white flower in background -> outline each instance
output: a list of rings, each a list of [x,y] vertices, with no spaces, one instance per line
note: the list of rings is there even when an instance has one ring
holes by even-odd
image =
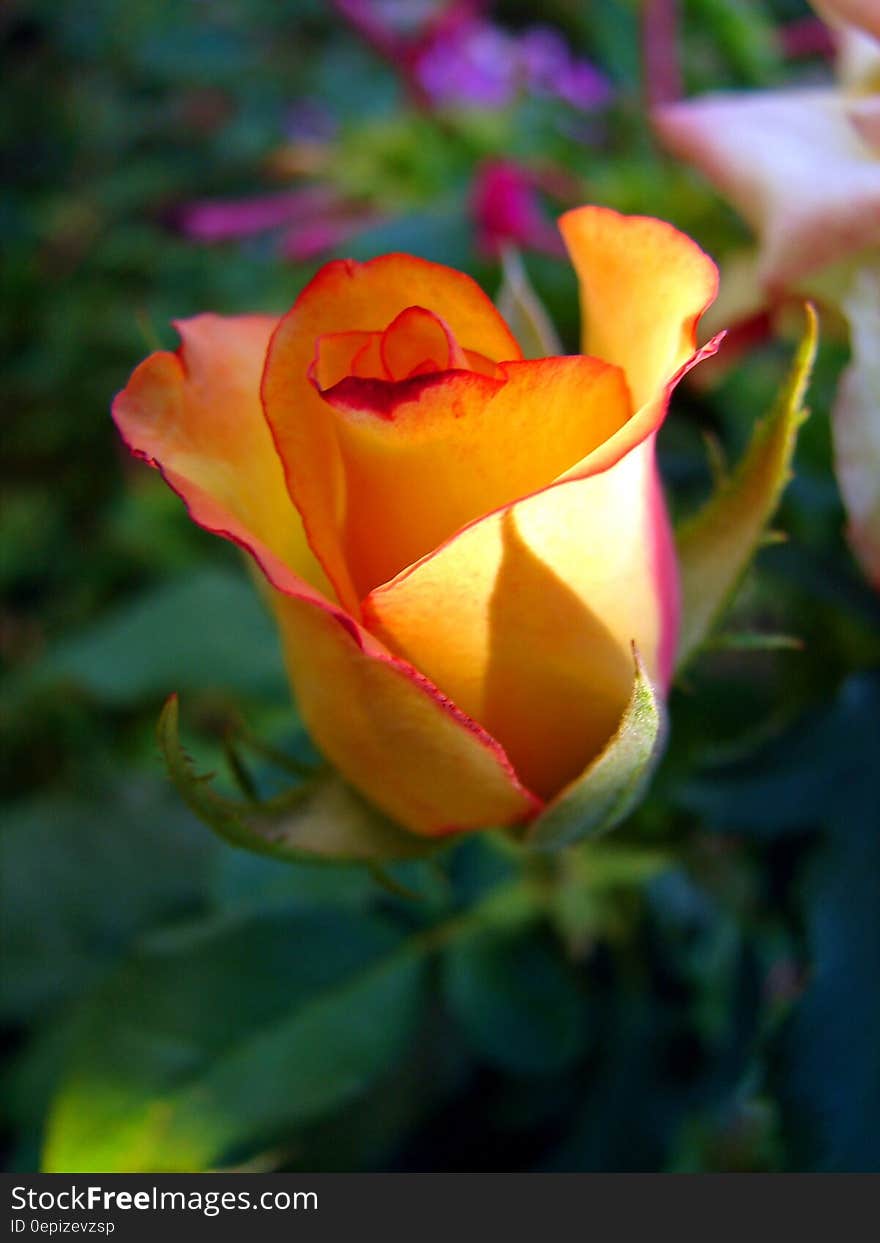
[[[880,586],[880,376],[876,359],[880,348],[880,0],[823,0],[813,6],[834,28],[838,45],[835,81],[824,86],[753,92],[721,92],[661,106],[653,113],[657,133],[671,153],[701,170],[749,223],[758,238],[757,254],[732,257],[718,308],[727,321],[745,320],[788,295],[816,297],[839,308],[850,322],[853,357],[834,406],[833,429],[838,480],[849,516],[852,547],[873,584]]]
[[[880,264],[879,260],[858,273],[843,307],[851,325],[852,359],[840,383],[833,413],[834,443],[837,475],[849,516],[852,546],[872,583],[880,589]]]

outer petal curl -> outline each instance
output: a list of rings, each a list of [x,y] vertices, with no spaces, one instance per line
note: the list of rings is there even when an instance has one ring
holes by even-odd
[[[654,218],[622,215],[610,209],[590,206],[569,211],[560,220],[560,229],[581,283],[582,352],[620,366],[626,375],[636,410],[662,395],[666,386],[695,353],[697,322],[717,294],[718,276],[716,265],[694,242],[669,224]],[[641,423],[629,430],[642,438],[645,430]]]
[[[327,585],[322,570],[309,549],[298,513],[288,495],[282,470],[259,402],[259,385],[269,339],[278,322],[276,317],[257,315],[230,317],[205,314],[175,324],[183,342],[178,352],[154,352],[136,370],[113,404],[113,417],[126,444],[139,457],[159,468],[167,482],[184,500],[193,519],[208,530],[223,535],[251,549],[270,577],[282,575],[286,569],[322,591]]]

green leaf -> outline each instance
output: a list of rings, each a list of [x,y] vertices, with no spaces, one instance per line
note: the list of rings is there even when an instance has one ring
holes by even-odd
[[[204,904],[212,869],[221,848],[206,835],[163,783],[130,781],[107,790],[100,800],[45,797],[7,806],[0,841],[0,934],[4,945],[0,1013],[6,1019],[31,1019],[35,1013],[65,1000],[87,986],[143,931],[160,920],[182,916]]]
[[[546,931],[527,926],[490,925],[476,927],[472,935],[453,942],[444,957],[444,992],[451,1010],[475,1051],[487,1062],[516,1074],[550,1074],[563,1070],[579,1056],[587,1040],[585,1005],[575,972],[560,953],[558,945]]]
[[[836,817],[859,819],[865,817],[859,798],[866,794],[865,805],[873,805],[869,784],[878,767],[877,719],[880,715],[880,681],[874,673],[852,676],[843,683],[834,701],[804,715],[787,728],[768,737],[759,748],[748,748],[730,762],[708,763],[676,792],[676,803],[704,821],[715,831],[745,833],[769,840],[788,834],[799,834]]]
[[[322,770],[287,793],[263,801],[235,800],[217,793],[209,783],[209,776],[197,774],[189,757],[181,747],[178,732],[178,699],[171,695],[164,707],[158,722],[159,741],[172,782],[191,810],[225,840],[240,848],[287,860],[368,861],[403,859],[429,854],[438,847],[436,842],[403,831],[358,796],[332,769]]]
[[[498,309],[522,349],[525,358],[530,359],[554,357],[563,353],[562,347],[552,322],[530,281],[519,252],[512,248],[505,248],[502,258],[503,280],[496,299]]]
[[[830,1172],[873,1172],[880,1169],[880,994],[880,903],[877,896],[880,873],[880,818],[877,814],[878,718],[880,711],[880,677],[874,672],[850,678],[841,689],[834,707],[811,737],[813,771],[822,777],[802,798],[801,826],[824,822],[825,843],[809,863],[803,900],[803,912],[810,966],[806,986],[772,1048],[772,1083],[778,1094],[794,1169]]]
[[[781,1098],[783,1123],[789,1135],[793,1165],[799,1170],[852,1173],[880,1171],[880,990],[880,905],[877,886],[880,875],[880,834],[875,826],[856,818],[840,824],[810,870],[806,915],[811,967],[808,985],[775,1047],[774,1084]]]
[[[335,1111],[362,1094],[380,1074],[393,1068],[416,1022],[422,998],[423,960],[417,953],[402,952],[314,1001],[222,1059],[176,1098],[163,1119],[156,1151],[165,1152],[168,1133],[187,1154],[186,1165],[203,1168],[228,1151],[259,1142],[262,1137],[307,1124]],[[254,1065],[260,1068],[259,1076],[252,1075]]]
[[[165,696],[172,685],[188,689],[221,688],[227,691],[254,694],[288,691],[273,623],[245,575],[209,569],[162,586],[120,606],[85,633],[55,647],[41,667],[42,672],[71,679],[92,694],[113,704],[124,704],[155,696]]]
[[[634,647],[635,673],[632,694],[617,731],[601,754],[592,762],[583,775],[568,787],[531,825],[525,844],[542,849],[553,849],[567,846],[583,838],[596,836],[613,828],[633,809],[646,787],[663,747],[665,736],[664,710]]]
[[[679,646],[679,668],[705,642],[761,543],[765,528],[772,517],[791,474],[791,466],[799,428],[807,416],[803,401],[815,355],[817,343],[817,322],[814,310],[808,304],[806,330],[787,379],[769,416],[756,425],[748,450],[734,472],[698,513],[683,523],[676,534],[682,582],[682,629]]]
[[[227,1159],[248,1157],[356,1098],[395,1063],[418,1016],[427,947],[417,940],[402,947],[395,929],[379,918],[340,911],[222,921],[151,938],[83,1010],[75,1047],[48,1121],[43,1167],[50,1172],[177,1172],[208,1169]]]

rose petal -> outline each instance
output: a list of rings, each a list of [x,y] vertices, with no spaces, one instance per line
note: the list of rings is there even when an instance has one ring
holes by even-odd
[[[669,531],[649,439],[608,471],[548,489],[471,525],[431,556],[372,593],[364,603],[364,621],[393,650],[415,664],[501,742],[521,779],[543,797],[550,797],[581,772],[615,731],[633,685],[631,645],[635,640],[653,679],[664,681],[670,672],[677,614],[677,587]]]
[[[227,318],[206,314],[175,324],[183,341],[177,353],[156,352],[141,363],[113,404],[113,416],[124,439],[136,455],[159,467],[170,486],[184,498],[195,522],[244,544],[259,544],[264,558],[287,568],[321,591],[327,582],[307,543],[299,516],[288,495],[283,474],[259,401],[259,383],[270,336],[278,321],[273,317],[256,315]]]
[[[525,822],[540,810],[541,802],[522,785],[499,743],[412,667],[390,656],[382,644],[338,612],[318,607],[306,599],[277,595],[275,609],[300,710],[312,737],[348,780],[388,815],[415,832],[431,836]]]
[[[330,332],[383,331],[403,310],[414,305],[428,307],[446,323],[463,349],[475,350],[495,361],[519,359],[519,348],[490,301],[470,278],[453,270],[409,256],[389,254],[363,264],[339,260],[326,265],[300,295],[290,312],[282,319],[270,345],[263,381],[263,404],[284,466],[290,493],[300,511],[312,549],[323,566],[343,605],[356,615],[359,603],[346,560],[340,516],[344,511],[344,478],[336,440],[334,415],[307,378],[317,339]]]
[[[365,364],[374,363],[377,374],[390,378],[384,373],[380,350],[381,338],[378,333],[362,332],[329,333],[319,338],[316,344],[314,359],[310,367],[310,374],[319,389],[330,388],[351,374],[365,375],[372,374],[372,370],[364,371]]]
[[[582,309],[582,351],[624,368],[636,410],[661,391],[695,351],[696,322],[717,293],[717,268],[693,241],[665,222],[646,217],[624,216],[609,209],[592,206],[572,210],[561,217],[560,228],[580,280]]]
[[[337,434],[344,464],[346,485],[345,556],[358,592],[362,596],[450,538],[455,531],[483,514],[548,484],[623,427],[630,413],[628,392],[620,370],[593,359],[578,356],[501,364],[501,381],[473,373],[451,372],[395,384],[347,379],[324,395],[337,413]]]
[[[428,359],[432,362],[436,371],[466,367],[465,355],[448,326],[433,311],[417,306],[410,306],[401,312],[384,330],[381,343],[381,354],[387,376],[393,380],[404,379]]]

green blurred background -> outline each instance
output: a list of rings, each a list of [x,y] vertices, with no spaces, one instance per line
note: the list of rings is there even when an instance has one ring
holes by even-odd
[[[575,284],[546,226],[557,210],[588,200],[671,219],[719,258],[747,239],[741,224],[699,179],[659,153],[646,120],[638,0],[469,6],[483,42],[444,33],[402,73],[377,36],[389,32],[412,48],[437,4],[373,4],[378,26],[364,25],[362,4],[10,0],[0,12],[3,439],[0,916],[2,923],[3,1134],[6,1168],[73,1170],[247,1169],[860,1170],[880,1168],[880,897],[878,604],[849,555],[830,457],[828,410],[846,346],[826,332],[792,483],[777,524],[790,538],[761,552],[725,630],[794,635],[803,646],[749,651],[731,641],[703,654],[672,698],[672,741],[648,802],[613,836],[551,869],[555,900],[540,911],[524,900],[516,860],[492,839],[470,840],[440,859],[394,872],[418,898],[395,894],[358,868],[292,867],[233,851],[192,818],[169,787],[155,747],[155,718],[168,692],[181,691],[186,742],[205,767],[221,768],[224,735],[237,720],[297,755],[310,747],[290,707],[274,635],[235,550],[190,525],[175,497],[119,447],[108,417],[110,399],[145,352],[175,342],[168,320],[202,311],[283,310],[327,257],[406,250],[473,272],[493,294],[499,283],[498,243],[514,239],[569,348],[578,340]],[[764,87],[828,76],[820,46],[795,56],[784,32],[810,16],[801,0],[687,0],[680,6],[684,88]],[[709,387],[681,390],[660,447],[674,512],[686,513],[711,486],[706,439],[735,459],[782,378],[791,343],[764,342]],[[532,60],[511,85],[510,58],[528,45]],[[541,78],[541,53],[556,67],[556,87]]]

